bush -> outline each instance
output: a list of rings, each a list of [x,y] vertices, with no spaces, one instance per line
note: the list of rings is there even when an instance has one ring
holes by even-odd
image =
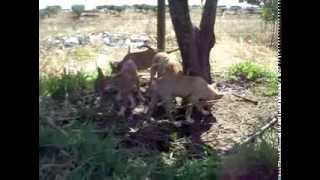
[[[279,1],[275,0],[269,0],[268,2],[267,0],[262,8],[262,12],[261,16],[264,21],[269,22],[276,22],[277,18],[278,9],[277,2]]]
[[[228,74],[228,79],[233,80],[237,80],[251,82],[256,82],[261,81],[266,83],[267,85],[267,90],[264,95],[271,96],[276,95],[278,91],[278,77],[277,73],[271,71],[263,67],[249,61],[245,61],[247,62],[235,64],[230,67]]]
[[[61,6],[55,5],[57,6],[47,6],[45,9],[45,11],[48,15],[49,16],[55,15],[59,13],[61,10]]]
[[[48,12],[44,9],[43,10],[39,10],[39,15],[40,19],[45,19],[43,18],[49,17],[49,16]]]
[[[74,13],[79,17],[81,16],[81,15],[85,10],[85,6],[83,5],[72,5],[72,8],[71,8]]]

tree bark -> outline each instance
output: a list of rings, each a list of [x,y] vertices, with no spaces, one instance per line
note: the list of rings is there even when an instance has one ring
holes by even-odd
[[[165,51],[165,0],[158,0],[158,4],[157,19],[157,49],[161,51]]]
[[[192,24],[189,13],[188,2],[187,0],[169,0],[169,9],[177,40],[180,50],[183,62],[184,73],[188,75],[195,76],[199,76],[205,79],[208,83],[212,83],[209,59],[210,52],[215,43],[214,28],[217,4],[217,0],[206,0],[203,11],[200,25],[200,29]]]

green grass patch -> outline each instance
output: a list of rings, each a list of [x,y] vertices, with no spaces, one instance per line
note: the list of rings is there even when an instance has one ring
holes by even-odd
[[[246,61],[246,62],[235,64],[230,67],[228,73],[228,79],[232,81],[238,81],[253,82],[262,83],[266,85],[266,89],[264,93],[264,95],[268,96],[272,96],[277,95],[278,91],[278,74],[266,68],[250,61]]]
[[[51,96],[55,98],[63,98],[67,92],[68,93],[71,94],[76,91],[87,90],[91,90],[93,87],[94,79],[96,78],[92,75],[88,75],[82,72],[78,72],[74,74],[62,74],[61,76],[47,75],[41,75],[39,78],[39,95],[42,96]]]

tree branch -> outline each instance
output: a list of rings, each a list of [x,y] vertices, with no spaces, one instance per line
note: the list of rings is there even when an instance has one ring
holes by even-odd
[[[184,68],[186,67],[190,67],[188,63],[192,60],[192,57],[195,58],[192,52],[190,51],[194,45],[195,37],[194,38],[193,27],[191,21],[190,15],[189,14],[188,1],[186,0],[168,0],[169,4],[169,10],[172,22],[177,39],[178,45],[179,46],[184,65],[183,66]],[[188,74],[189,73],[185,71],[187,69],[183,69],[185,70],[183,71]]]
[[[200,38],[202,43],[204,42],[209,43],[206,45],[209,45],[209,48],[212,48],[215,42],[214,27],[216,15],[217,0],[206,0],[202,15],[201,21],[200,24]]]

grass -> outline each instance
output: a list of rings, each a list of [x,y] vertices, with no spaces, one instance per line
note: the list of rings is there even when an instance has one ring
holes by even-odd
[[[100,137],[96,134],[89,132],[95,127],[91,124],[84,126],[82,125],[79,132],[70,132],[67,138],[59,132],[49,128],[40,128],[39,134],[40,140],[39,148],[40,164],[40,179],[53,179],[60,176],[70,180],[77,179],[132,179],[136,180],[147,179],[156,180],[160,179],[185,180],[196,180],[194,179],[207,180],[222,179],[227,175],[231,175],[234,177],[256,175],[256,171],[262,174],[261,180],[267,178],[272,179],[276,176],[277,164],[277,147],[272,138],[269,142],[262,137],[257,143],[239,147],[237,153],[221,158],[211,151],[199,159],[190,158],[185,154],[176,157],[173,163],[169,164],[164,162],[164,158],[169,156],[169,153],[150,152],[146,152],[142,154],[130,153],[130,149],[121,148],[119,144],[119,139],[111,133],[105,137]],[[55,167],[47,168],[48,164],[58,165],[62,164],[66,165],[65,169],[53,168]],[[72,160],[74,164],[67,164]]]
[[[236,149],[237,153],[227,156],[222,159],[222,169],[221,173],[222,173],[224,177],[228,177],[250,179],[259,179],[264,180],[275,179],[277,178],[278,162],[278,154],[277,156],[278,148],[278,144],[276,140],[276,136],[275,129],[270,129],[269,131],[265,132],[264,136],[259,138],[256,143],[252,144],[248,144],[240,146]],[[272,139],[269,138],[272,137]]]
[[[245,62],[232,65],[229,69],[228,75],[228,79],[234,81],[258,82],[261,82],[265,84],[267,88],[263,95],[269,96],[273,96],[277,94],[278,90],[278,77],[277,73],[266,68],[251,61],[245,61]]]
[[[232,16],[228,17],[216,16],[215,33],[217,41],[210,54],[211,68],[213,74],[221,74],[227,71],[230,65],[241,62],[245,59],[254,59],[256,63],[264,65],[271,69],[277,69],[277,54],[275,50],[268,47],[271,35],[271,26],[263,22],[259,16]],[[151,44],[156,47],[156,13],[147,13],[125,12],[117,16],[104,14],[103,13],[97,18],[85,18],[78,21],[73,21],[71,13],[62,12],[53,18],[47,18],[40,22],[40,39],[45,39],[51,36],[62,35],[67,35],[77,33],[86,33],[107,31],[113,34],[117,33],[129,35],[140,33],[145,33],[151,37]],[[44,65],[48,68],[42,68],[41,71],[46,73],[54,70],[57,73],[62,73],[60,66],[69,62],[72,56],[65,55],[66,62],[57,59],[63,59],[53,54],[49,56],[53,61],[47,60],[47,56],[40,57],[40,66]],[[104,50],[100,49],[98,53],[103,52],[107,57],[106,61],[117,61],[123,58],[127,52],[127,48],[116,48],[105,47]],[[169,13],[166,13],[166,44],[167,48],[177,47],[176,39]],[[81,66],[88,71],[96,71],[93,67],[95,56],[83,62],[77,61],[77,66]],[[201,15],[201,10],[192,10],[190,14],[193,23],[199,26]],[[172,55],[180,60],[180,53],[177,52]],[[82,48],[90,51],[95,51],[91,46]],[[139,26],[137,29],[137,23]],[[89,57],[85,55],[84,57]]]
[[[39,95],[42,96],[50,96],[54,98],[55,99],[63,99],[67,93],[71,94],[77,91],[92,90],[93,85],[95,77],[91,75],[91,76],[86,74],[82,72],[78,72],[75,74],[64,74],[60,76],[48,76],[44,75],[40,76],[39,81]]]

